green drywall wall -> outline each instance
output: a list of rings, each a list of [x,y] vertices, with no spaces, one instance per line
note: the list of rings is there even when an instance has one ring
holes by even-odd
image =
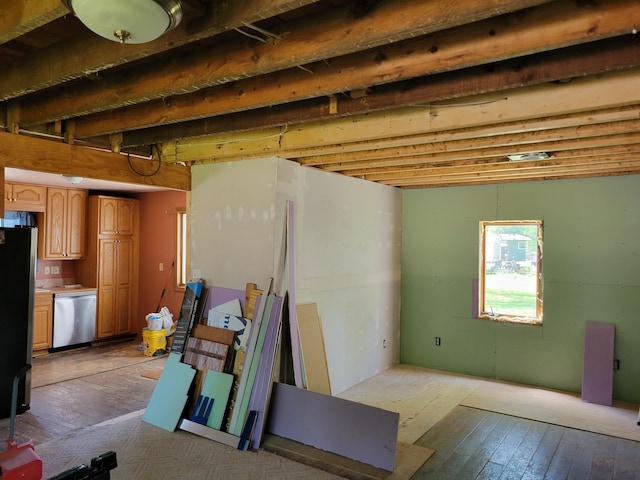
[[[621,369],[614,374],[614,399],[640,403],[640,234],[640,176],[514,183],[501,185],[407,190],[403,192],[401,361],[408,364],[576,392],[581,389],[585,321],[611,322],[616,325],[615,357],[621,361]],[[472,318],[472,284],[478,275],[479,225],[480,220],[544,220],[544,326],[504,324]],[[435,336],[441,337],[441,346],[435,346]]]

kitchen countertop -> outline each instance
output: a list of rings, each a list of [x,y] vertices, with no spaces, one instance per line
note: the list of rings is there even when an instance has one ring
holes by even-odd
[[[34,293],[51,293],[53,294],[70,293],[95,292],[98,289],[95,287],[88,287],[77,284],[72,285],[60,286],[55,287],[43,288],[36,288]]]

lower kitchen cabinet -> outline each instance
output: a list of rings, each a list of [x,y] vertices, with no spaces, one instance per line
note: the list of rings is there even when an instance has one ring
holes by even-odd
[[[98,339],[131,333],[132,325],[132,286],[133,272],[131,267],[133,263],[134,247],[132,238],[99,239],[98,297],[97,334]]]
[[[33,333],[33,351],[44,350],[52,347],[52,294],[49,292],[36,292],[34,298]]]

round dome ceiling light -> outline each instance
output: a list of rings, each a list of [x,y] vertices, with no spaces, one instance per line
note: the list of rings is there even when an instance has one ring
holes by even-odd
[[[179,24],[182,18],[182,9],[180,0],[62,0],[65,4],[85,26],[95,33],[107,39],[130,44],[139,44],[153,41]]]

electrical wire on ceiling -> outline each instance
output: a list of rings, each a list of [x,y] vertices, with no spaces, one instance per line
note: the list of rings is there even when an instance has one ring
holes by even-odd
[[[281,40],[282,37],[266,30],[249,23],[242,22],[245,27],[253,30],[265,36],[263,37],[258,36],[245,31],[240,28],[234,28],[234,30],[243,35],[256,40],[262,43],[266,44],[270,40]]]
[[[154,157],[153,153],[154,149],[157,157],[157,168],[153,172],[149,173],[143,173],[138,171],[133,165],[131,161],[131,155],[127,152],[127,161],[130,169],[136,174],[140,176],[147,177],[155,176],[160,170],[162,163],[161,157],[161,153],[155,144],[152,144],[151,147],[152,153],[150,159],[151,161]]]

